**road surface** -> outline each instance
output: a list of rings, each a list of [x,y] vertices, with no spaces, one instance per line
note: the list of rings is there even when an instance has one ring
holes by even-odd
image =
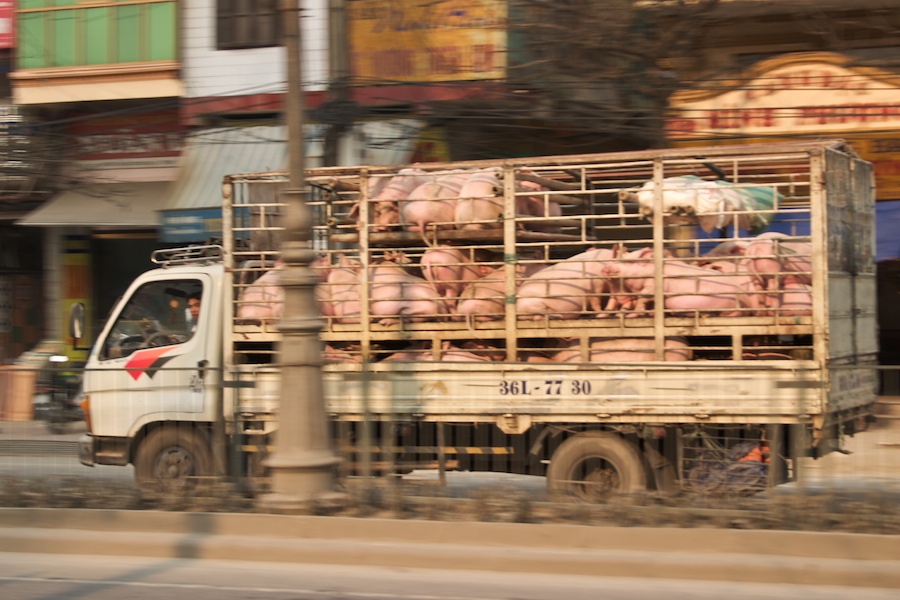
[[[19,600],[71,599],[112,600],[146,600],[162,598],[169,600],[496,600],[652,600],[667,599],[718,600],[725,597],[731,600],[846,600],[895,600],[897,589],[704,581],[684,581],[668,579],[542,575],[477,571],[263,563],[233,561],[135,558],[130,557],[42,555],[0,553],[0,585],[4,597]]]

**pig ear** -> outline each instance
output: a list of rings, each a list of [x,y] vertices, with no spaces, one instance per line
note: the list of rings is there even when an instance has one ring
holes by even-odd
[[[340,253],[338,263],[340,267],[344,268],[348,268],[351,266],[349,260],[346,255]]]

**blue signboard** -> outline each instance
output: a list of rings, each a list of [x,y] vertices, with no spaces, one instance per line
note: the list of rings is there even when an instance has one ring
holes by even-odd
[[[161,211],[160,216],[160,241],[167,243],[202,243],[212,238],[222,238],[222,208],[205,208],[203,209],[194,209]]]

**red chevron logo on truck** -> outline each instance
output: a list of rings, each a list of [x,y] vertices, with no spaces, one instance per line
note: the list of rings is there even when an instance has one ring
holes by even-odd
[[[126,363],[125,369],[136,382],[143,373],[152,379],[158,370],[167,362],[177,355],[162,356],[173,348],[171,347],[162,347],[160,348],[155,348],[140,350],[132,354],[130,360]]]

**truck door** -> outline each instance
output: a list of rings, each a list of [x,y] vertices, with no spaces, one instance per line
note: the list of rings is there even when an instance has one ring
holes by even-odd
[[[130,435],[149,421],[208,421],[214,409],[219,365],[211,334],[217,322],[214,317],[216,306],[211,277],[203,272],[173,278],[170,272],[161,271],[136,282],[114,312],[92,352],[84,382],[86,392],[90,397],[92,429],[95,436],[120,437]]]

